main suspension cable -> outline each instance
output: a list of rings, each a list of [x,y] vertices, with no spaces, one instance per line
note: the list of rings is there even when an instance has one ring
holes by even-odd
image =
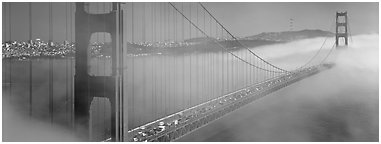
[[[230,36],[234,39],[242,46],[246,49],[252,54],[258,58],[262,61],[271,66],[283,72],[290,72],[286,70],[276,66],[268,62],[256,54],[252,51],[245,45],[243,44],[233,35],[217,20],[202,4],[203,3],[199,2],[200,6],[216,21]]]
[[[262,68],[255,65],[247,61],[236,55],[223,46],[218,42],[216,42],[220,47],[220,48],[224,49],[230,54],[236,58],[247,64],[262,70],[264,71],[278,73],[285,73],[285,71],[279,72],[281,71],[274,71]],[[178,12],[192,25],[196,28],[204,35],[208,38],[212,38],[208,35],[202,30],[197,26],[188,18],[181,12],[170,2],[168,3]]]
[[[318,51],[308,60],[310,61],[308,61],[303,65],[296,69],[296,70],[304,68],[306,66],[315,59],[316,56],[320,53],[326,42],[329,36],[325,37],[325,39],[322,44]],[[330,32],[333,27],[334,23],[335,22],[331,22],[331,27],[330,25],[329,30]]]

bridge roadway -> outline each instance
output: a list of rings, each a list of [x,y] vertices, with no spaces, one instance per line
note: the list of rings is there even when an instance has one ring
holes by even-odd
[[[128,138],[123,141],[132,141],[136,142],[149,141],[153,141],[164,142],[173,141],[200,128],[245,105],[270,93],[287,86],[300,80],[320,72],[320,71],[331,68],[335,64],[321,64],[291,72],[263,82],[253,85],[247,87],[214,99],[210,100],[206,102],[157,120],[136,128],[128,131]]]

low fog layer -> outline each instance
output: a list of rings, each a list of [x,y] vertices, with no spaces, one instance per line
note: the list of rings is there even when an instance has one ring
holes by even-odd
[[[20,112],[15,110],[16,108],[7,104],[3,102],[2,125],[2,141],[9,142],[39,142],[41,141],[45,142],[58,141],[64,142],[69,141],[80,141],[80,139],[75,136],[68,128],[56,124],[52,124],[48,121],[42,121],[38,119],[30,118],[24,114],[20,114]],[[5,100],[7,99],[2,99]]]
[[[379,92],[378,87],[378,35],[360,35],[354,37],[349,47],[335,50],[332,56],[327,60],[336,62],[336,66],[332,69],[325,71],[282,89],[252,103],[191,134],[180,139],[179,141],[378,141],[378,96]],[[318,50],[325,38],[319,38],[307,40],[297,41],[281,45],[264,46],[258,49],[257,52],[282,67],[291,68],[296,68],[301,65]],[[325,47],[321,54],[326,54],[334,41],[328,39]],[[277,58],[280,54],[283,58]]]

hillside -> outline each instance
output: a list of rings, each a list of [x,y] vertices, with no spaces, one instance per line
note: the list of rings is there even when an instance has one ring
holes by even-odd
[[[269,41],[286,42],[297,40],[312,38],[319,37],[331,37],[335,35],[334,33],[328,31],[316,30],[310,30],[306,29],[306,30],[297,31],[293,31],[275,32],[264,32],[256,35],[250,36],[241,39],[248,40],[265,40]]]

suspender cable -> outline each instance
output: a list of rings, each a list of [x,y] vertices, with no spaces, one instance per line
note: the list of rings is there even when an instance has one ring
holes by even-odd
[[[169,86],[170,86],[168,82],[169,82],[168,76],[169,72],[168,73],[169,68],[169,64],[170,64],[168,61],[169,56],[165,53],[164,56],[165,63],[164,64],[164,83],[165,87],[164,91],[165,99],[165,115],[168,115],[170,106],[170,103],[168,103],[169,95],[168,90]],[[165,17],[164,21],[165,23],[164,28],[165,40],[165,44],[164,48],[167,49],[167,45],[166,45],[169,40],[168,25],[169,25],[168,20],[168,15],[166,5],[167,4],[163,3],[163,13]]]
[[[141,3],[143,4],[142,15],[142,40],[145,44],[146,40],[146,14],[145,10],[146,12],[146,7],[145,3]]]
[[[178,88],[177,87],[176,79],[178,72],[176,66],[177,66],[177,62],[175,58],[176,58],[174,54],[173,53],[172,57],[174,73],[173,78],[173,85],[174,85],[173,89],[173,93],[174,99],[173,97],[174,110],[173,112],[177,111],[178,98],[177,93]],[[177,19],[176,14],[172,8],[173,20],[174,25],[173,28],[174,28],[173,31],[173,35],[174,37],[173,42],[176,43],[177,41]]]
[[[229,87],[229,83],[227,83],[227,84],[225,87],[225,75],[223,74],[226,73],[226,74],[226,78],[228,79],[229,78],[228,75],[227,71],[225,72],[225,68],[224,70],[225,58],[224,60],[225,56],[224,51],[221,51],[221,56],[222,60],[221,64],[222,66],[222,79],[221,77],[222,83],[221,81],[222,87],[222,91],[221,95],[223,95],[225,93],[225,89],[226,86],[228,87]],[[215,38],[218,39],[218,27],[216,22],[215,25],[216,23],[215,27],[216,29],[215,28],[216,32],[215,30],[216,33]],[[228,65],[227,63],[226,69],[228,69]],[[226,57],[226,61],[227,59],[229,57]]]
[[[173,31],[174,37],[174,42],[178,42],[178,38],[177,35],[178,35],[177,30],[178,26],[177,28],[177,14],[176,16],[177,13],[173,10],[172,9],[173,13],[172,11],[173,15],[174,27],[174,33]]]
[[[199,17],[198,8],[196,5],[196,24],[199,25],[199,18],[198,15]],[[198,37],[198,31],[196,29],[196,37]],[[204,28],[204,30],[205,30],[205,29]]]
[[[3,7],[2,11],[4,15],[4,20],[6,21],[8,16],[8,11],[7,13],[8,7],[7,9],[8,5],[5,3],[3,4],[4,8]],[[4,69],[3,68],[4,72],[2,74],[2,78],[3,76],[5,83],[6,81],[6,77],[8,74],[6,70]],[[7,42],[8,40],[7,34],[8,36],[6,29],[4,32],[5,34],[3,38],[4,40],[2,41]],[[4,28],[5,27],[7,30],[7,23],[6,22]]]
[[[158,79],[157,62],[156,57],[158,57],[154,55],[153,58],[154,63],[155,67],[155,70],[156,74],[155,72],[154,85],[155,83],[154,88],[154,98],[155,106],[154,104],[155,110],[154,108],[155,112],[154,118],[157,118],[158,117],[157,110],[158,112],[157,101],[157,94],[158,96],[157,87],[157,83]],[[157,25],[157,21],[156,19],[157,15],[157,11],[156,13],[157,9],[155,4],[153,8],[154,12],[154,17],[153,15],[154,22],[152,22],[154,25],[154,40],[155,44],[157,44],[157,36],[156,38],[157,30],[156,32],[157,28],[156,29]],[[157,49],[157,46],[158,45],[153,45],[156,46]]]
[[[234,66],[233,73],[235,77],[234,80],[235,81],[234,90],[238,89],[239,87],[239,79],[238,75],[239,71],[238,73],[239,66],[235,59],[232,59],[232,61]],[[234,49],[231,50],[234,51]]]
[[[182,59],[183,57],[182,62],[182,75],[183,79],[182,82],[183,80],[182,89],[183,94],[182,99],[183,97],[182,106],[183,106],[182,109],[186,108],[185,107],[185,55],[183,52]],[[182,19],[182,28],[181,26],[182,32],[182,40],[181,38],[183,45],[185,41],[184,30],[185,32],[184,23],[184,18],[180,18]],[[185,10],[183,9],[184,5],[185,4],[181,3],[181,11]]]
[[[131,60],[132,64],[131,68],[132,74],[132,118],[133,116],[132,121],[133,125],[135,125],[135,117],[136,119],[135,110],[135,95],[134,90],[135,92],[134,88],[135,90],[134,82],[135,84],[135,78],[134,74],[135,70],[134,65],[134,60],[135,54],[134,52],[131,56]],[[135,31],[134,24],[134,3],[131,3],[131,18],[132,16],[131,21],[131,43],[134,44],[135,44],[134,41],[134,29]]]
[[[249,70],[249,85],[252,85],[253,83],[253,68],[249,67],[248,66]],[[249,57],[249,58],[250,63],[254,62],[253,61],[252,57]],[[247,55],[247,52],[246,53]]]
[[[154,51],[153,50],[150,56],[151,56],[151,108],[152,106],[151,110],[151,114],[154,114],[155,109],[154,104],[154,92],[155,94],[154,87],[154,53],[153,53]],[[154,3],[151,3],[151,32],[152,30],[151,37],[151,43],[154,44]],[[153,119],[156,117],[152,116],[152,120]],[[155,46],[153,45],[150,47],[152,48]]]
[[[160,58],[160,104],[161,102],[160,109],[161,109],[160,113],[160,117],[162,117],[162,114],[166,111],[164,110],[165,108],[164,101],[163,86],[164,88],[163,79],[163,55],[161,54],[159,58]],[[159,7],[159,18],[160,24],[159,22],[160,33],[159,38],[160,36],[160,43],[161,51],[163,47],[162,46],[164,39],[164,34],[163,30],[164,24],[161,23],[165,22],[163,20],[162,5],[160,2]]]
[[[167,62],[166,63],[167,57],[163,51],[162,56],[162,80],[163,88],[162,90],[164,107],[164,115],[167,115],[167,105],[168,107],[167,100],[167,80],[166,76]],[[167,34],[166,29],[166,24],[167,26],[166,20],[166,16],[167,16],[165,12],[165,5],[163,2],[161,6],[162,14],[162,19],[161,19],[163,23],[162,28],[163,41],[161,42],[164,44],[162,48],[165,49],[166,47]]]
[[[30,5],[28,5],[29,7],[29,40],[32,40],[32,3],[31,2],[27,3]]]
[[[171,38],[171,20],[170,22],[171,18],[171,12],[169,8],[169,7],[168,3],[166,6],[167,16],[167,20],[168,24],[167,25],[168,39],[169,43],[172,39]]]
[[[12,93],[12,57],[10,57],[9,60],[9,99],[11,103]],[[11,24],[12,18],[11,16],[12,12],[12,6],[10,2],[8,5],[9,14],[8,12],[9,16],[8,15],[9,23],[9,40],[11,43],[12,39],[12,22]]]
[[[214,80],[220,76],[216,75],[212,75],[214,74],[214,69],[217,67],[214,67],[213,63],[214,64],[219,61],[215,60],[218,59],[218,56],[215,55],[217,54],[213,53],[215,52],[208,49],[212,54],[213,58],[212,57],[212,62],[211,64],[213,67],[209,69],[210,71],[209,70],[210,75],[214,78],[212,79]],[[216,94],[217,96],[219,91],[217,87],[219,87],[219,83],[218,86],[215,84],[217,82],[212,82],[211,80],[212,85],[213,85],[215,90],[214,91],[214,92],[212,96],[207,99],[209,99],[213,98]],[[212,21],[210,17],[209,20],[209,35],[212,36]],[[219,65],[217,64],[216,64],[217,66]]]
[[[163,3],[162,2],[160,6],[161,10],[160,8],[161,12],[160,10],[161,15],[162,27],[161,26],[162,32],[162,42],[165,42],[167,39],[166,40],[167,36],[166,29],[166,25],[167,25],[166,21],[165,6],[164,8],[165,4]]]
[[[169,72],[168,76],[169,78],[169,82],[170,88],[169,86],[169,91],[168,91],[170,96],[168,101],[170,110],[169,113],[171,113],[175,112],[175,107],[174,88],[174,78],[175,74],[174,63],[174,58],[172,53],[169,53]],[[174,32],[174,22],[171,21],[171,18],[173,21],[172,12],[170,8],[169,10],[169,5],[167,5],[167,10],[169,14],[168,15],[168,25],[169,41],[171,44],[174,40],[174,37],[172,40],[172,36],[175,36],[173,35],[171,36],[172,32],[171,34],[172,29]],[[172,25],[169,24],[173,23],[172,24]],[[170,45],[169,47],[171,47]]]
[[[170,64],[168,61],[169,56],[166,54],[164,55],[165,61],[164,65],[165,67],[164,71],[165,89],[165,95],[166,111],[165,115],[167,115],[169,111],[170,103],[168,103],[169,96],[168,89],[170,85],[168,84],[169,80],[168,77],[169,71],[168,73],[169,68],[169,64]],[[166,44],[169,42],[169,38],[168,27],[169,24],[167,20],[168,20],[168,16],[167,9],[166,7],[163,7],[165,19],[164,18],[165,22],[165,40]],[[163,48],[167,49],[167,45],[164,45],[166,46]],[[163,5],[164,6],[166,6],[164,2]]]
[[[143,6],[142,11],[142,41],[144,45],[146,41],[145,36],[145,17],[146,19],[145,12],[145,3],[142,3]],[[146,88],[147,88],[146,83],[146,67],[147,63],[146,62],[146,58],[143,57],[141,58],[143,62],[142,68],[143,74],[143,87]],[[146,106],[146,91],[147,90],[143,89],[143,106]],[[147,118],[145,117],[147,116],[143,115],[143,121],[145,122]],[[146,113],[145,111],[144,113]]]
[[[253,68],[254,82],[255,83],[257,83],[258,77],[258,70],[260,69],[257,69]],[[256,58],[255,56],[254,58],[251,59],[254,61],[254,64],[258,65]]]
[[[8,5],[9,9],[8,7],[9,13],[8,12],[9,16],[8,15],[9,22],[9,41],[13,40],[12,39],[12,24],[11,23],[12,19],[11,14],[12,16],[12,6],[10,2]]]
[[[73,81],[73,69],[72,71],[73,65],[73,58],[71,58],[70,61],[70,80],[71,78],[70,83],[71,84],[70,87],[71,87],[70,90],[71,91],[70,96],[70,100],[71,98],[70,102],[71,106],[70,107],[71,119],[70,117],[71,122],[70,120],[71,127],[73,127],[74,122],[73,118],[74,120],[73,111],[73,103],[74,105],[73,98],[73,85],[72,87]],[[72,48],[73,42],[72,23],[73,22],[72,17],[72,8],[73,6],[71,2],[70,5],[70,46],[68,47]]]
[[[33,102],[32,95],[32,81],[33,83],[32,74],[32,60],[30,56],[29,59],[29,117],[32,117],[32,111],[33,107],[32,106]],[[31,49],[33,47],[32,44],[32,4],[33,3],[29,2],[29,37]]]
[[[159,99],[160,103],[159,107],[159,111],[158,113],[160,117],[162,112],[162,108],[161,106],[163,105],[162,100],[163,99],[162,96],[162,85],[163,87],[162,80],[162,55],[158,55],[159,61],[159,71],[157,72],[161,72],[159,74],[159,86],[160,84],[159,92],[158,94],[160,95]],[[159,28],[158,35],[158,41],[160,49],[163,47],[161,47],[162,41],[162,23],[161,25],[162,20],[161,7],[161,3],[159,3],[158,8],[158,30]]]
[[[245,87],[249,86],[250,85],[250,81],[251,77],[249,77],[250,75],[249,71],[250,73],[250,68],[246,65],[245,64],[245,68],[246,76],[245,78],[246,82],[246,86]],[[246,60],[248,58],[248,54],[246,50],[245,52]]]
[[[172,112],[171,100],[173,99],[171,89],[173,89],[172,86],[172,77],[170,76],[174,75],[171,73],[173,72],[172,67],[172,56],[170,52],[168,52],[166,57],[167,57],[167,70],[166,74],[167,78],[167,85],[168,83],[167,90],[167,98],[168,110],[167,110],[169,114]],[[172,41],[171,36],[171,31],[170,22],[171,14],[167,4],[166,3],[165,8],[167,17],[166,21],[167,21],[166,29],[167,28],[167,39],[168,44]],[[167,45],[166,49],[170,50],[170,45],[169,45]]]
[[[213,87],[214,91],[212,96],[208,97],[209,100],[213,98],[214,96],[218,95],[219,89],[218,91],[219,85],[219,83],[218,85],[216,79],[220,78],[219,77],[219,75],[214,75],[216,69],[217,71],[218,63],[218,58],[217,53],[213,51],[208,48],[209,53],[210,52],[212,56],[210,65],[212,66],[210,67],[209,68],[209,74],[211,77],[213,81],[210,81],[210,83]],[[209,19],[210,30],[209,31],[211,36],[212,30],[212,26],[211,19]],[[219,74],[221,73],[220,71]]]
[[[69,115],[69,109],[68,111],[69,105],[69,74],[68,70],[71,70],[69,69],[68,56],[66,52],[65,59],[66,68],[65,73],[66,73],[65,76],[66,86],[65,84],[66,89],[65,106],[66,119],[71,118],[67,115]],[[69,45],[67,44],[68,40],[68,14],[67,16],[68,10],[68,3],[65,3],[65,37],[64,46],[67,51]],[[70,122],[70,120],[67,121]]]
[[[164,2],[163,4],[163,8],[164,20],[165,24],[164,27],[165,41],[169,41],[169,34],[171,33],[168,33],[169,27],[168,27],[169,25],[168,20],[169,16],[167,11],[168,9],[164,6],[166,6]]]
[[[203,47],[204,52],[205,54],[203,56],[203,63],[204,61],[202,69],[203,76],[202,74],[203,77],[202,79],[203,81],[203,90],[204,92],[203,97],[203,101],[207,100],[206,96],[209,95],[211,95],[211,93],[213,90],[211,89],[211,85],[206,85],[207,82],[206,73],[207,75],[206,70],[206,65],[208,61],[207,60],[206,56],[207,54],[209,59],[210,57],[209,52],[206,51],[206,44],[208,43],[204,42]],[[203,13],[203,26],[205,30],[205,13]]]
[[[154,3],[151,3],[150,7],[151,5],[151,23],[150,21],[151,25],[151,43],[154,44]],[[153,45],[152,47],[154,47]],[[152,54],[153,56],[153,53]]]
[[[52,57],[49,57],[49,107],[50,119],[51,123],[53,123],[53,119],[54,117],[53,113],[54,109],[53,92],[53,73],[53,66]],[[52,20],[53,22],[52,13],[52,3],[49,3],[49,45],[48,43],[49,49],[52,49],[53,39],[53,29]],[[54,61],[54,58],[53,59]]]
[[[155,42],[154,44],[156,43],[156,25],[157,27],[156,18],[156,8],[155,3],[152,3],[152,34],[153,38],[152,36],[152,41]],[[155,46],[156,46],[156,45],[152,45]]]
[[[3,3],[3,7],[4,6],[2,10],[2,12],[4,15],[4,21],[7,21],[8,14],[7,10],[9,9],[7,7],[9,6],[5,3]],[[3,42],[7,42],[8,39],[7,26],[8,23],[4,23],[5,25],[4,24],[5,30],[4,32],[5,34],[3,37]],[[5,79],[5,76],[3,76],[4,77]],[[4,73],[2,74],[4,75]]]
[[[159,3],[159,18],[158,16],[159,20],[159,35],[157,36],[159,36],[158,40],[159,42],[163,41],[162,30],[163,30],[162,27],[163,24],[161,23],[163,22],[162,17],[162,12],[161,3]]]
[[[190,87],[189,92],[189,106],[188,106],[189,108],[192,104],[192,53],[190,53],[189,70]],[[190,40],[192,36],[191,25],[192,24],[189,24],[189,38]],[[192,17],[191,8],[191,4],[189,4],[189,9],[190,17],[189,15],[190,19]]]
[[[195,75],[196,79],[195,77],[196,81],[196,104],[198,103],[199,95],[200,95],[199,92],[199,85],[200,87],[199,80],[199,61],[200,57],[199,59],[199,54],[196,54],[196,73]],[[198,14],[198,7],[196,6],[197,7],[196,10],[196,24],[199,25]],[[195,36],[196,38],[198,37],[198,33],[196,30]]]

